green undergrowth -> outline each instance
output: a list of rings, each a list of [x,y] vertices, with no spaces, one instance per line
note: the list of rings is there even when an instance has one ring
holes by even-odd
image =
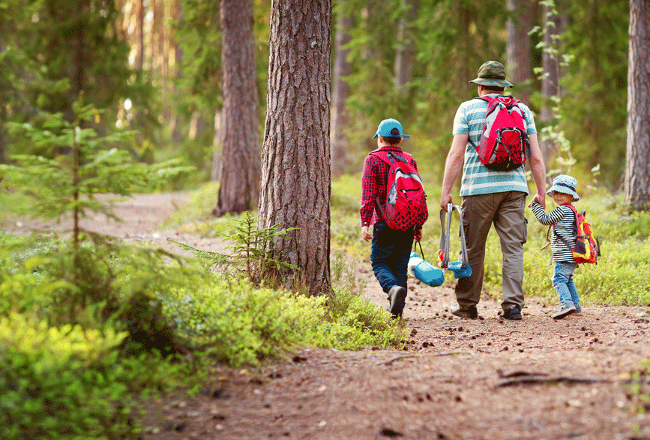
[[[217,362],[233,366],[254,365],[284,356],[300,347],[317,347],[350,350],[372,347],[401,347],[406,341],[407,331],[401,322],[393,320],[383,308],[359,297],[363,286],[347,262],[335,257],[332,263],[333,296],[312,297],[254,283],[245,276],[211,272],[196,259],[181,259],[156,249],[120,245],[104,240],[94,244],[92,237],[83,236],[80,243],[54,236],[26,237],[0,234],[0,387],[6,391],[0,394],[0,423],[3,439],[42,438],[140,438],[142,417],[136,402],[152,393],[167,392],[180,386],[189,390],[196,389],[210,365]]]
[[[339,291],[332,297],[312,297],[266,288],[252,286],[246,279],[229,280],[216,275],[211,283],[173,291],[164,298],[164,311],[174,322],[178,331],[192,341],[193,345],[209,356],[232,365],[257,364],[260,360],[280,357],[289,350],[304,347],[319,347],[352,350],[370,346],[383,347],[403,343],[405,335],[403,327],[390,318],[386,312],[378,306],[345,291]]]

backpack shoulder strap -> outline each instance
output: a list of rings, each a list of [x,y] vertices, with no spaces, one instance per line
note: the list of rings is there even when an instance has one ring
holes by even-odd
[[[388,151],[374,150],[368,154],[375,156],[379,158],[385,162],[391,167],[395,162],[395,160],[402,162],[407,163],[413,158],[409,153],[402,152],[401,155],[396,153],[397,152]]]

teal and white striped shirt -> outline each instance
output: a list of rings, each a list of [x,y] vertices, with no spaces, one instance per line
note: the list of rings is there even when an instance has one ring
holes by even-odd
[[[468,142],[465,151],[463,171],[460,196],[470,196],[512,191],[518,191],[529,194],[525,171],[523,166],[511,171],[498,171],[490,170],[481,163],[475,148]],[[470,138],[477,146],[485,124],[487,108],[487,101],[480,99],[472,99],[461,104],[456,113],[453,126],[453,135],[462,134],[469,134]],[[526,119],[528,135],[537,134],[533,114],[525,104],[518,103],[524,114]],[[499,96],[496,93],[490,95]]]

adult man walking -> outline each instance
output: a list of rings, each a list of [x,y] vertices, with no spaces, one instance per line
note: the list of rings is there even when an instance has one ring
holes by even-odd
[[[492,224],[499,235],[503,260],[502,270],[503,308],[503,318],[513,320],[521,320],[521,309],[525,305],[523,291],[523,248],[527,235],[527,221],[524,214],[528,189],[524,166],[506,171],[496,171],[485,166],[480,160],[473,143],[478,146],[486,121],[487,101],[475,98],[460,104],[453,123],[453,141],[447,157],[442,187],[441,207],[446,210],[448,203],[452,203],[451,189],[462,168],[461,189],[464,233],[466,237],[469,263],[472,269],[472,276],[458,279],[455,291],[459,307],[451,313],[462,318],[474,319],[478,317],[477,305],[479,301],[483,283],[485,246],[488,233]],[[525,104],[518,103],[524,115],[530,148],[530,166],[536,187],[536,193],[533,199],[545,207],[545,165],[539,148],[533,115]],[[506,87],[514,87],[506,80],[505,69],[501,63],[489,60],[480,67],[477,78],[469,82],[478,85],[478,97],[496,97],[502,95]]]

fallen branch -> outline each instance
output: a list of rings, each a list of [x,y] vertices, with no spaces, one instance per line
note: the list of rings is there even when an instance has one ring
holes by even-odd
[[[553,377],[545,376],[520,376],[518,377],[514,377],[498,382],[494,387],[504,387],[522,384],[545,384],[568,383],[579,383],[588,384],[604,382],[611,382],[611,380],[607,379],[586,378],[582,377],[558,376]]]

